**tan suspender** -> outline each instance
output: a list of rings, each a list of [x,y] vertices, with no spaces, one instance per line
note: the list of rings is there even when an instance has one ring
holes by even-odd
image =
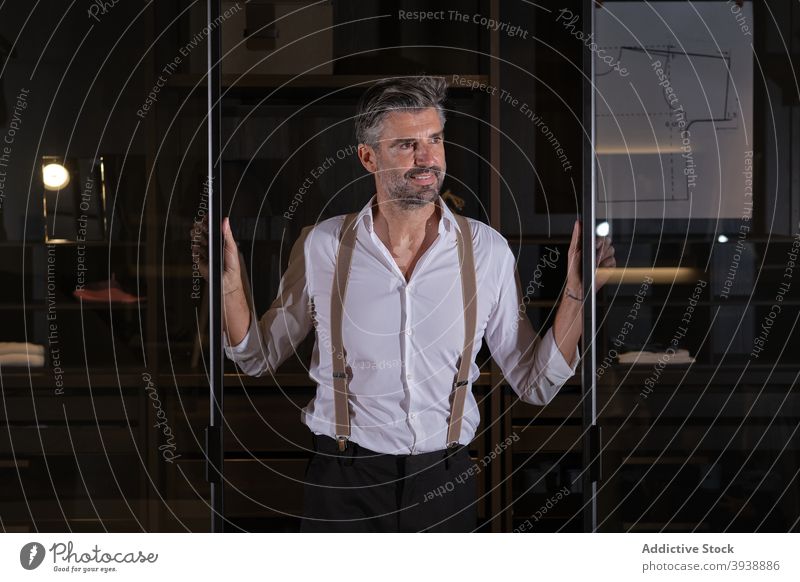
[[[343,307],[356,237],[356,230],[353,225],[358,213],[352,213],[345,216],[340,238],[332,289],[331,302],[331,336],[333,352],[333,381],[336,437],[340,451],[345,450],[350,434],[350,425],[348,403],[348,378],[346,372],[346,362],[342,336]],[[456,231],[464,308],[465,338],[463,350],[458,365],[458,371],[453,383],[452,401],[446,443],[448,448],[457,445],[460,434],[464,406],[469,382],[468,377],[472,360],[473,340],[476,328],[477,310],[477,289],[471,231],[467,219],[459,215],[454,215],[462,232]]]
[[[352,227],[357,213],[346,214],[340,237],[340,241],[337,256],[331,296],[331,332],[333,367],[333,378],[336,437],[340,451],[344,450],[350,435],[350,424],[348,404],[348,382],[345,355],[343,348],[342,331],[343,306],[356,237],[356,229]]]
[[[460,215],[454,215],[461,229],[461,233],[457,232],[457,241],[462,291],[465,331],[465,338],[463,350],[459,362],[457,375],[453,385],[454,392],[447,436],[447,447],[456,446],[460,436],[464,405],[468,386],[469,371],[472,360],[473,340],[476,326],[477,310],[477,291],[473,248],[471,232],[467,219]]]

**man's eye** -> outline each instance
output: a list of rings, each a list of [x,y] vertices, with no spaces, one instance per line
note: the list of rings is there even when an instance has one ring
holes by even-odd
[[[413,145],[409,142],[405,142],[406,143],[402,143],[400,146],[401,149],[408,149]]]
[[[443,138],[441,137],[434,137],[433,139],[432,137],[432,142],[437,144],[442,142],[443,140]]]

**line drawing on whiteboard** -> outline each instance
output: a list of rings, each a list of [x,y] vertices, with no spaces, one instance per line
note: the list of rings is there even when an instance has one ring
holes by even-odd
[[[643,170],[664,173],[663,188],[639,194],[635,198],[624,190],[607,197],[605,188],[597,191],[598,202],[659,202],[667,200],[689,201],[693,177],[685,172],[686,164],[680,135],[683,131],[696,132],[695,124],[710,124],[708,132],[738,129],[737,104],[731,102],[731,56],[728,50],[714,52],[711,48],[686,51],[674,45],[659,45],[602,47],[608,52],[617,51],[617,61],[631,73],[630,88],[640,95],[645,106],[645,112],[626,95],[615,98],[619,93],[620,79],[615,76],[604,79],[612,70],[596,73],[597,89],[606,97],[605,101],[614,109],[598,105],[596,117],[598,125],[598,152],[599,156],[637,155],[636,164],[641,165]],[[669,84],[663,85],[654,81],[653,65],[659,63]],[[647,129],[651,135],[639,135],[632,125]],[[684,127],[680,127],[676,114],[682,114],[685,119]],[[604,165],[612,172],[615,161],[608,159]],[[704,141],[715,137],[698,135],[693,141]],[[669,87],[678,98],[672,100],[667,96]],[[634,111],[627,103],[638,106]]]
[[[598,218],[716,219],[741,217],[752,200],[748,194],[742,172],[743,160],[754,149],[750,134],[753,115],[753,36],[743,36],[739,20],[752,21],[752,2],[744,2],[740,19],[734,18],[725,2],[693,1],[630,2],[609,0],[597,9],[593,36],[595,97],[596,211]]]

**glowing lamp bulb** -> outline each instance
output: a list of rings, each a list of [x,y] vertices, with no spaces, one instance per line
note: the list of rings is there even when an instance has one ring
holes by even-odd
[[[62,164],[56,163],[50,163],[43,167],[42,174],[45,188],[49,190],[59,190],[65,187],[70,182],[70,176],[68,171]]]

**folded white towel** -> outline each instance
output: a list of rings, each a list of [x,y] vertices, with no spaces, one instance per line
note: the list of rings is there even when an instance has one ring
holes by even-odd
[[[44,356],[44,346],[37,344],[25,342],[0,342],[0,355],[17,354],[32,354]]]
[[[655,364],[661,362],[665,364],[680,364],[693,363],[696,359],[690,355],[688,349],[676,349],[671,355],[664,352],[638,351],[619,353],[618,360],[620,364]]]
[[[43,367],[45,362],[44,355],[32,354],[28,355],[24,354],[0,354],[0,367],[13,366],[20,366]]]

